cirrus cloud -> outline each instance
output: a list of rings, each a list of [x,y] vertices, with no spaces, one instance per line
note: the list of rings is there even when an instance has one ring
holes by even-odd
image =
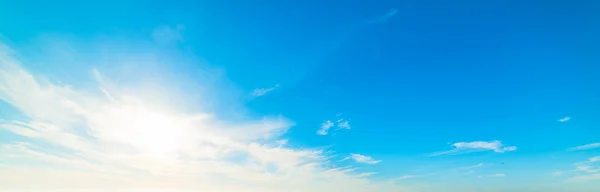
[[[455,148],[447,151],[437,152],[432,154],[429,156],[451,155],[464,154],[469,153],[489,151],[493,151],[497,153],[502,153],[510,151],[514,151],[518,148],[515,146],[504,146],[501,141],[497,140],[492,141],[485,141],[463,142],[458,142],[451,145]]]
[[[196,95],[192,90],[220,91],[213,86],[182,78],[182,74],[168,74],[163,70],[153,70],[150,66],[171,67],[172,62],[159,63],[173,58],[162,53],[139,51],[138,47],[129,47],[131,55],[111,55],[111,59],[118,61],[113,68],[90,68],[90,81],[86,83],[72,82],[57,83],[41,74],[30,72],[18,58],[27,56],[19,55],[7,46],[0,44],[0,101],[7,103],[22,114],[24,118],[0,116],[0,128],[4,137],[18,138],[19,142],[0,141],[1,159],[0,190],[46,191],[50,189],[84,191],[96,190],[115,191],[119,190],[132,191],[136,189],[144,191],[163,189],[170,191],[324,191],[400,191],[401,187],[382,181],[371,180],[364,177],[374,174],[355,172],[353,167],[340,169],[330,162],[327,153],[321,150],[294,147],[286,143],[282,135],[295,124],[283,116],[267,116],[260,118],[245,117],[243,121],[233,121],[215,112],[213,106],[204,108],[204,103],[219,103],[209,99],[219,98]],[[107,59],[91,57],[83,59],[82,63]],[[197,105],[185,98],[205,99]],[[179,90],[176,85],[195,85]],[[151,74],[149,79],[139,78],[141,74]],[[154,33],[155,38],[165,36]],[[114,47],[103,47],[103,51]]]

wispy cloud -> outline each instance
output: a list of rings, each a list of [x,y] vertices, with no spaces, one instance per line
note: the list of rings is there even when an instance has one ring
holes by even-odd
[[[390,19],[395,16],[398,12],[398,9],[396,8],[392,8],[394,9],[391,9],[384,14],[376,18],[371,21],[373,23],[377,23],[384,22]]]
[[[254,97],[260,97],[266,95],[266,94],[275,90],[281,85],[277,84],[272,87],[266,88],[258,88],[253,90],[251,94]]]
[[[504,146],[500,141],[496,140],[487,142],[486,141],[464,142],[458,142],[451,145],[455,148],[448,151],[438,152],[431,154],[431,156],[450,155],[463,154],[477,152],[489,151],[493,151],[499,153],[503,153],[509,151],[514,151],[518,148],[514,146]]]
[[[563,123],[568,121],[572,118],[570,117],[566,116],[568,117],[564,117],[558,120],[559,122]]]
[[[553,172],[553,176],[571,176],[567,181],[572,182],[584,182],[594,180],[600,180],[600,156],[589,157],[586,161],[578,162],[573,164],[574,168],[570,170],[558,171]]]
[[[349,157],[346,157],[352,159],[357,162],[359,163],[370,164],[376,164],[381,162],[381,160],[376,160],[373,158],[369,156],[365,156],[365,155],[351,153]]]
[[[316,131],[318,135],[325,135],[329,134],[329,130],[333,127],[337,127],[337,129],[333,130],[347,129],[345,130],[351,129],[351,127],[349,121],[342,118],[341,118],[334,122],[335,123],[330,120],[327,120],[322,123],[320,129]],[[340,116],[341,114],[337,115],[335,116]]]
[[[340,119],[337,122],[337,127],[341,129],[350,129],[351,127],[348,120]]]
[[[320,127],[320,128],[317,132],[318,135],[326,135],[328,134],[328,130],[332,127],[334,126],[333,122],[330,121],[330,120],[326,120],[328,121],[323,122]]]
[[[397,181],[402,180],[410,179],[412,178],[419,177],[419,175],[403,175],[405,176],[401,176],[395,179],[395,180],[399,180]]]
[[[488,178],[501,177],[505,177],[505,174],[499,173],[497,174],[488,175],[482,176],[478,176],[478,178]]]
[[[595,173],[597,174],[583,175],[575,176],[567,180],[567,181],[572,182],[584,182],[600,180],[600,173]]]
[[[587,150],[591,149],[600,148],[600,143],[592,143],[588,144],[580,146],[575,147],[568,149],[571,151]]]
[[[476,169],[481,167],[484,166],[484,163],[480,163],[475,165],[470,166],[460,167],[453,170],[456,171],[466,171],[468,172],[464,174],[473,174],[475,171],[472,169]]]
[[[185,28],[186,27],[182,25],[178,25],[174,27],[168,26],[162,26],[157,28],[153,30],[152,35],[153,38],[155,42],[163,44],[168,43],[180,42],[183,41],[183,35],[181,34]]]
[[[365,178],[373,173],[352,172],[353,168],[339,169],[329,161],[331,157],[321,150],[292,147],[281,139],[282,135],[293,125],[292,121],[280,116],[268,116],[257,119],[244,115],[243,121],[230,119],[200,104],[192,104],[199,98],[206,101],[201,103],[220,103],[212,97],[201,97],[190,90],[224,91],[180,77],[182,73],[177,73],[177,78],[171,80],[168,70],[151,70],[145,55],[159,56],[143,51],[147,48],[129,47],[125,57],[110,57],[120,62],[108,62],[120,66],[123,62],[128,64],[124,71],[115,66],[106,67],[117,70],[107,74],[100,67],[95,74],[104,75],[101,81],[94,80],[75,86],[65,86],[75,82],[55,83],[38,73],[30,73],[17,58],[27,58],[27,54],[15,56],[15,52],[0,43],[0,99],[21,113],[24,118],[1,117],[0,126],[2,136],[19,138],[20,142],[0,141],[2,160],[0,175],[0,187],[9,186],[13,189],[23,191],[33,188],[39,191],[71,189],[107,188],[103,191],[121,191],[125,189],[140,188],[144,191],[154,191],[158,188],[181,192],[182,186],[195,191],[262,191],[267,192],[290,191],[313,191],[317,192],[338,191],[358,192],[363,191],[401,191],[399,187],[387,182]],[[83,63],[106,59],[99,56],[84,59]],[[376,161],[369,158],[357,156],[359,160],[371,163]],[[176,87],[184,84],[200,86],[187,89]],[[159,61],[173,61],[170,56],[162,56]],[[111,50],[112,45],[97,51]],[[162,65],[171,67],[174,62]],[[139,78],[149,74],[147,79]],[[128,47],[129,43],[118,46]],[[124,74],[118,77],[112,77],[117,74]]]

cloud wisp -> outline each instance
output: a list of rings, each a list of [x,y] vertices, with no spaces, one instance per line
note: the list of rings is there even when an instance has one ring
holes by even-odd
[[[381,160],[377,160],[370,156],[366,156],[364,155],[351,153],[350,156],[347,157],[342,160],[343,161],[350,159],[351,159],[358,163],[369,164],[377,164],[381,162]]]
[[[337,127],[341,129],[350,129],[351,127],[348,120],[340,119],[337,122]]]
[[[565,117],[564,117],[556,121],[563,123],[571,120],[571,117],[567,117],[569,116]]]
[[[260,97],[265,95],[270,92],[274,91],[279,88],[279,86],[281,85],[277,84],[272,87],[266,88],[258,88],[253,90],[251,94],[253,98],[254,97]]]
[[[328,130],[335,125],[334,124],[334,123],[329,120],[324,121],[321,125],[320,128],[317,132],[318,135],[326,135],[328,134]]]
[[[116,59],[115,65],[126,64],[121,72],[118,67],[108,67],[113,73],[104,73],[105,70],[91,68],[90,82],[85,83],[71,82],[56,83],[42,75],[30,72],[18,58],[28,57],[18,54],[7,46],[0,44],[0,100],[21,113],[24,118],[0,117],[0,127],[2,136],[18,138],[18,142],[0,141],[1,158],[0,189],[11,189],[33,191],[45,191],[49,189],[83,191],[90,189],[105,191],[133,190],[148,191],[163,189],[170,191],[263,191],[267,192],[286,191],[350,191],[402,191],[399,186],[365,178],[369,173],[354,172],[352,167],[343,169],[335,168],[326,152],[314,149],[292,148],[281,136],[295,124],[282,116],[267,116],[257,119],[247,117],[242,120],[231,121],[215,112],[213,107],[203,108],[203,103],[217,103],[207,97],[201,97],[190,90],[220,91],[210,86],[182,79],[180,74],[170,75],[162,70],[152,70],[149,62],[164,61],[173,58],[156,52],[145,52],[143,48],[131,47],[127,53],[133,54]],[[186,98],[205,99],[197,105]],[[83,61],[102,60],[106,58],[90,57]],[[175,85],[199,85],[178,89]],[[138,78],[151,73],[148,79]],[[165,67],[176,62],[166,62]],[[152,59],[145,59],[147,55],[152,55]],[[115,74],[123,75],[114,79]],[[107,51],[114,47],[104,47]]]
[[[447,151],[437,152],[430,155],[430,156],[453,155],[472,153],[476,152],[493,151],[497,153],[502,153],[510,151],[514,151],[518,148],[515,146],[504,146],[501,141],[497,140],[492,141],[485,141],[463,142],[458,142],[451,145],[455,148]]]
[[[349,121],[342,118],[341,118],[334,122],[330,120],[328,120],[324,121],[321,125],[320,129],[315,132],[319,135],[328,135],[331,128],[335,127],[337,128],[333,130],[347,130],[351,129],[351,126]],[[336,115],[336,116],[340,116],[341,114],[340,115]]]
[[[507,175],[500,173],[496,174],[488,175],[479,176],[477,177],[481,179],[484,178],[495,178],[504,177]]]
[[[378,23],[385,22],[392,18],[393,17],[398,13],[398,9],[396,8],[392,8],[394,9],[390,9],[389,11],[382,15],[376,18],[369,22],[374,23]]]
[[[395,179],[395,180],[399,181],[413,178],[419,177],[419,175],[405,175],[401,176]]]
[[[153,40],[158,43],[163,44],[174,43],[184,41],[182,33],[184,29],[185,31],[185,26],[180,24],[174,27],[169,26],[165,26],[159,27],[153,30],[152,35]]]
[[[600,148],[600,143],[591,143],[589,144],[588,144],[580,146],[574,147],[569,149],[569,151],[573,151],[588,150],[598,148]]]
[[[587,159],[586,161],[573,163],[574,169],[570,170],[562,171],[555,171],[555,176],[560,176],[567,175],[571,177],[566,180],[572,182],[586,182],[591,181],[600,180],[600,156],[595,156]]]

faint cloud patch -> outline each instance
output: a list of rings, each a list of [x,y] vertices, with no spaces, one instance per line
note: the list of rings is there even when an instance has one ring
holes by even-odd
[[[569,151],[573,151],[586,150],[598,148],[600,148],[600,143],[590,143],[592,144],[588,144],[580,146],[574,147],[569,149]]]
[[[364,155],[351,153],[350,156],[347,157],[343,160],[352,159],[355,161],[355,162],[367,164],[376,164],[381,162],[381,160],[377,160],[370,156],[366,156]]]
[[[481,176],[478,176],[479,179],[488,178],[495,178],[504,177],[507,175],[500,173],[496,174],[488,175]]]
[[[280,86],[281,85],[277,84],[272,87],[266,88],[258,88],[253,90],[251,94],[254,97],[260,97],[266,95],[266,94],[275,90],[279,88]]]
[[[152,37],[155,42],[163,44],[174,43],[184,41],[182,33],[184,29],[185,31],[185,26],[180,24],[174,27],[167,26],[163,26],[156,28],[152,31]]]
[[[502,153],[510,151],[514,151],[518,148],[515,146],[504,146],[501,141],[497,140],[487,142],[485,141],[463,142],[458,142],[451,145],[455,148],[454,149],[446,151],[433,153],[429,156],[452,155],[463,154],[477,152],[489,151],[493,151],[498,153]]]
[[[569,116],[565,117],[564,117],[558,120],[558,122],[559,122],[563,123],[571,120],[571,117],[567,117]]]
[[[561,176],[565,175],[568,176],[572,176],[566,181],[573,182],[585,182],[595,180],[600,180],[600,156],[595,156],[589,158],[585,161],[573,163],[574,169],[562,171],[557,171],[553,172],[553,176]]]
[[[396,8],[392,8],[394,9],[391,9],[384,14],[376,18],[369,22],[374,23],[379,23],[384,22],[390,19],[395,16],[398,13],[398,9]]]
[[[328,134],[328,130],[335,125],[334,124],[334,123],[329,120],[327,120],[321,124],[320,128],[317,132],[318,135],[326,135]]]
[[[403,175],[405,176],[401,176],[395,179],[396,180],[398,181],[403,180],[414,178],[419,176],[417,175]]]
[[[340,119],[337,122],[337,127],[341,129],[350,129],[351,127],[348,120]]]

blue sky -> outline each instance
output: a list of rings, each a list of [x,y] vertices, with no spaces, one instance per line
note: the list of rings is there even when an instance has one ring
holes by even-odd
[[[157,1],[22,1],[0,1],[0,73],[0,189],[19,191],[55,189],[81,191],[113,189],[235,191],[495,191],[600,191],[600,60],[600,4],[594,1],[428,1]]]

